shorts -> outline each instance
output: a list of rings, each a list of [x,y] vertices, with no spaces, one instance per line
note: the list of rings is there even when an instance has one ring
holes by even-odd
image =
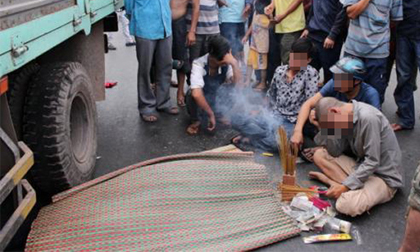
[[[188,58],[186,42],[187,30],[187,25],[185,16],[173,21],[172,22],[173,41],[172,48],[172,58],[175,60],[179,60],[184,62],[183,66],[180,70],[185,73],[189,73],[190,69],[190,66]]]
[[[410,206],[418,211],[420,211],[420,162],[414,175],[414,178],[412,183],[412,187],[408,202]]]
[[[248,56],[248,60],[247,65],[252,67],[255,70],[267,70],[268,54],[265,54],[259,53],[256,51],[250,48]]]
[[[220,29],[221,35],[227,39],[228,39],[232,49],[232,53],[234,56],[238,54],[239,53],[244,51],[244,47],[241,41],[242,39],[245,35],[245,23],[221,23],[220,25]]]
[[[394,196],[396,192],[396,189],[390,187],[380,178],[372,174],[365,182],[362,188],[355,190],[351,190],[342,194],[336,201],[336,208],[338,212],[354,217],[360,215],[369,210],[376,205],[390,201]],[[327,150],[323,149],[317,151],[321,151],[324,158],[330,162],[335,164],[340,167],[343,172],[347,175],[349,175],[353,173],[357,164],[353,158],[343,155],[336,158],[328,154]]]

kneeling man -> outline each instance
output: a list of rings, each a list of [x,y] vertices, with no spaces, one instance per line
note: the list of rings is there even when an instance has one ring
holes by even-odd
[[[314,162],[324,173],[311,172],[310,176],[330,186],[325,196],[337,199],[336,208],[339,212],[352,216],[360,215],[376,205],[390,201],[394,196],[397,189],[403,186],[401,159],[401,152],[395,135],[387,119],[379,110],[372,106],[361,102],[353,101],[349,103],[345,103],[333,98],[321,98],[315,108],[316,125],[320,128],[320,133],[316,136],[315,141],[324,147],[316,151],[314,155]]]

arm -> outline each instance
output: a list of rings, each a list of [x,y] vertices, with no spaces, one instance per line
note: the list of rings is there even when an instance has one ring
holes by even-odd
[[[328,38],[334,41],[335,42],[338,36],[342,33],[343,29],[345,29],[347,22],[347,17],[345,8],[342,8],[338,14],[336,16],[335,21],[328,36]]]
[[[249,37],[252,33],[253,22],[252,20],[251,24],[250,24],[248,29],[246,33],[245,34],[245,35],[242,40],[242,43],[245,44],[246,44],[249,39]]]
[[[363,187],[364,183],[378,168],[380,163],[381,147],[381,122],[379,118],[375,118],[372,120],[358,122],[363,124],[360,134],[362,135],[364,143],[363,148],[365,154],[363,163],[361,163],[354,173],[351,174],[341,183],[350,189],[355,190]]]
[[[206,112],[209,117],[215,116],[214,115],[214,113],[210,106],[206,100],[204,96],[203,90],[200,88],[195,88],[197,89],[192,89],[192,96],[194,99],[197,105]]]
[[[360,1],[352,5],[350,5],[346,8],[346,12],[349,19],[356,19],[368,6],[370,2],[370,0],[360,0]]]
[[[303,0],[295,0],[288,8],[285,12],[280,14],[275,17],[275,21],[278,23],[279,23],[289,15],[292,13],[302,4]]]
[[[319,100],[323,98],[323,97],[319,91],[316,95],[306,101],[302,106],[300,110],[291,140],[291,144],[298,146],[299,146],[304,143],[303,142],[303,128],[305,124],[309,117],[311,110],[315,107]]]
[[[227,79],[232,78],[232,82],[236,84],[242,84],[241,71],[239,67],[239,65],[237,61],[233,56],[231,53],[229,53],[225,55],[222,61],[222,64],[226,64],[231,66],[232,68],[232,73],[228,73],[227,75]]]
[[[253,0],[245,0],[245,7],[242,14],[242,16],[245,20],[248,17],[252,10]]]
[[[124,0],[124,4],[126,12],[126,15],[129,20],[131,19],[134,3],[134,0]]]
[[[190,46],[194,44],[196,40],[196,36],[195,35],[197,27],[199,17],[200,9],[200,0],[193,0],[192,3],[192,10],[191,23],[191,27],[187,35],[187,46]]]

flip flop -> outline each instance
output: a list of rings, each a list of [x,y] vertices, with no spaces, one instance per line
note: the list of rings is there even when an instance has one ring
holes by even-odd
[[[174,115],[178,115],[180,113],[178,108],[176,107],[170,107],[172,108],[158,109],[157,110],[158,112],[167,113],[165,114]]]

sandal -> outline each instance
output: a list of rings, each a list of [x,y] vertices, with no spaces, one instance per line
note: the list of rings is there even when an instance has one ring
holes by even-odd
[[[165,114],[174,115],[178,115],[179,113],[179,109],[176,107],[170,107],[172,108],[157,109],[158,112],[167,113]]]

